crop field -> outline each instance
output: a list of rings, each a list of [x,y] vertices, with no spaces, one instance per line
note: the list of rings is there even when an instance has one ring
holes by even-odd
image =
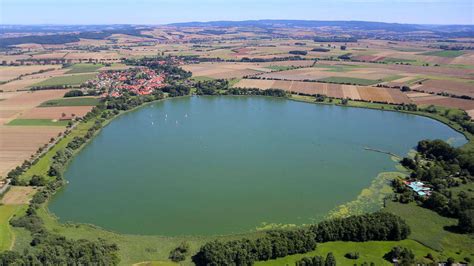
[[[444,93],[442,92],[449,93],[454,95],[461,96],[466,95],[474,98],[474,82],[472,81],[468,82],[464,81],[446,80],[431,79],[421,82],[422,84],[417,85],[415,89],[435,93]]]
[[[474,101],[470,100],[440,96],[439,96],[434,95],[432,98],[428,97],[421,97],[411,98],[414,102],[415,103],[421,105],[436,105],[448,107],[453,108],[457,108],[465,110],[473,110],[474,108]]]
[[[376,80],[372,80],[360,78],[340,77],[329,77],[325,78],[319,79],[319,81],[331,83],[345,84],[364,85],[372,85],[378,83],[378,81]]]
[[[33,84],[33,86],[40,87],[54,86],[69,85],[73,86],[74,85],[79,85],[88,80],[94,79],[96,76],[96,74],[80,74],[76,75],[60,76],[51,78],[38,83]]]
[[[399,90],[395,89],[362,86],[346,85],[326,83],[314,82],[293,81],[271,80],[247,79],[243,79],[234,85],[234,87],[267,89],[271,88],[276,89],[281,89],[297,93],[309,94],[311,95],[320,94],[336,98],[347,98],[355,100],[376,101],[394,103],[411,103],[410,98],[408,97]]]
[[[15,118],[19,115],[22,114],[46,101],[53,99],[61,98],[68,90],[42,90],[38,91],[34,91],[30,92],[25,91],[19,92],[12,92],[0,94],[8,96],[4,101],[0,101],[0,124],[3,124]]]
[[[64,131],[65,127],[55,126],[10,126],[0,125],[0,176],[4,177],[9,170],[21,164],[26,159],[27,159],[36,152],[38,148],[49,142],[52,137],[56,137],[59,133]]]
[[[51,137],[56,137],[58,133],[64,131],[65,122],[53,122],[50,120],[57,119],[62,116],[62,111],[69,115],[70,112],[63,110],[44,110],[47,112],[33,112],[32,110],[45,101],[62,97],[67,90],[40,90],[42,91],[26,92],[28,91],[2,93],[4,100],[0,101],[0,176],[5,176],[8,171],[20,164],[27,159],[40,147],[49,142]],[[49,112],[50,114],[55,114],[54,117],[49,116],[37,117]],[[13,125],[4,125],[11,122]],[[76,115],[81,115],[78,111]],[[92,108],[87,106],[83,108]]]
[[[65,127],[68,123],[70,121],[64,121],[66,120],[61,121],[57,121],[49,119],[15,119],[6,124],[9,126],[58,126]]]
[[[421,55],[433,56],[444,57],[452,58],[460,56],[464,54],[464,52],[463,51],[447,50],[444,50],[440,51],[433,51],[422,53]]]
[[[81,117],[88,113],[94,106],[55,106],[53,107],[36,107],[25,112],[18,117],[24,119],[45,119],[50,120],[67,119],[71,119],[75,117]]]
[[[255,64],[239,63],[202,63],[200,64],[186,65],[183,67],[185,70],[193,72],[193,76],[201,77],[200,76],[212,78],[241,78],[245,76],[258,74],[265,72],[270,72],[271,70],[267,68],[259,66]]]
[[[72,97],[68,98],[63,98],[59,99],[49,100],[40,104],[39,107],[50,107],[69,106],[94,106],[98,104],[99,103],[99,99],[98,98],[88,97]]]
[[[374,67],[366,67],[365,65],[347,64],[317,64],[312,67],[290,70],[262,74],[261,77],[269,78],[291,80],[318,80],[336,83],[351,83],[359,85],[371,85],[395,78],[400,78],[404,76],[404,73],[388,69],[378,69]]]
[[[99,69],[105,66],[101,64],[75,64],[69,68],[67,69],[69,69],[66,73],[66,74],[70,74],[85,73],[95,72]]]
[[[60,68],[60,66],[58,65],[27,65],[23,66],[0,66],[0,82],[2,81],[6,81],[20,77],[21,75],[25,75],[37,72],[42,70],[55,69]]]

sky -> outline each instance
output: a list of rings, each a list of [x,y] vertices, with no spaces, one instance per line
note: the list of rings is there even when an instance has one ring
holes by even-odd
[[[388,22],[424,24],[474,24],[474,0],[328,0],[324,1],[320,0],[127,0],[0,0],[0,24],[163,24],[177,22],[228,20],[274,19],[333,20],[354,20]]]

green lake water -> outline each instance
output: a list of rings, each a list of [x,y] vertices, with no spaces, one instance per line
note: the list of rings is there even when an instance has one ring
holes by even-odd
[[[158,102],[120,116],[109,124],[72,160],[65,174],[69,184],[55,196],[48,207],[63,222],[69,221],[95,224],[107,229],[123,233],[170,235],[206,235],[248,232],[266,223],[287,224],[305,224],[319,221],[331,210],[354,199],[380,172],[395,171],[395,164],[388,155],[365,150],[365,146],[404,155],[422,139],[451,139],[457,146],[466,142],[463,136],[442,123],[423,117],[393,112],[302,103],[278,98],[221,96],[223,97],[187,97]]]

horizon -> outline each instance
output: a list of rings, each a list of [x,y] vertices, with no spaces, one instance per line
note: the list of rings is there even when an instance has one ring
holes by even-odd
[[[134,23],[96,23],[84,24],[52,23],[46,23],[22,24],[18,23],[14,24],[10,24],[0,23],[0,26],[109,26],[119,25],[142,26],[164,26],[176,24],[195,23],[203,23],[226,22],[236,22],[259,21],[305,21],[328,22],[357,22],[380,23],[391,24],[408,25],[441,26],[474,26],[474,24],[451,24],[421,23],[415,23],[393,22],[376,21],[364,20],[333,20],[299,19],[282,19],[274,18],[270,19],[262,18],[260,19],[253,19],[231,20],[198,20],[182,21],[166,23],[155,23],[157,24],[149,23],[142,24]]]
[[[284,0],[263,0],[256,3],[249,0],[233,0],[224,2],[216,0],[201,0],[197,1],[183,0],[140,0],[131,4],[124,0],[81,1],[77,0],[62,1],[58,0],[0,0],[1,13],[0,20],[1,25],[115,25],[119,24],[128,25],[164,25],[176,23],[198,22],[263,20],[299,20],[322,21],[355,21],[428,25],[474,25],[474,2],[469,0],[423,0],[419,1],[403,0],[335,0],[330,2],[324,1],[298,0],[294,1]]]

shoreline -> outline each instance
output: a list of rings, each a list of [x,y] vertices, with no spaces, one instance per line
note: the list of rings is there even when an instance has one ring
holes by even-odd
[[[171,236],[147,234],[128,234],[109,230],[93,224],[70,222],[61,222],[57,216],[50,212],[48,206],[49,200],[41,206],[41,210],[39,215],[45,223],[47,229],[60,233],[68,237],[73,237],[79,232],[86,231],[79,235],[84,238],[93,239],[99,237],[114,240],[125,252],[134,247],[129,247],[131,241],[144,238],[158,245],[158,243],[165,245],[180,241],[187,241],[197,248],[201,243],[217,239],[224,240],[245,238],[254,238],[267,231],[265,230],[254,230],[247,232],[216,235],[193,235]],[[308,99],[296,99],[292,95],[283,99],[317,104],[334,105],[341,107],[353,107],[385,111],[397,112],[427,117],[447,125],[454,130],[462,134],[467,141],[466,145],[472,142],[470,138],[465,135],[470,133],[458,130],[454,125],[450,125],[449,122],[443,121],[432,116],[423,115],[423,113],[402,111],[398,110],[377,108],[369,106],[362,106],[342,105],[335,103],[321,103],[310,101],[311,97],[305,97]],[[76,154],[88,145],[91,140],[106,126],[114,120],[122,115],[156,103],[170,99],[177,98],[193,97],[195,95],[187,95],[177,97],[169,97],[145,103],[129,110],[123,111],[102,123],[102,127],[94,133],[93,137],[87,140],[80,148],[76,150],[71,158],[67,163],[62,171],[63,173]],[[48,151],[48,153],[55,153],[54,147],[60,143],[69,142],[74,136],[69,134]],[[345,203],[340,206],[336,206],[334,210],[342,206],[350,204],[355,201],[357,201],[357,197],[353,200]],[[133,259],[122,258],[122,263],[133,261],[138,261]],[[228,95],[231,96],[237,96],[256,97],[251,95]],[[266,96],[262,97],[282,98],[283,97]],[[96,118],[89,121],[92,125]],[[73,129],[76,131],[81,130],[81,127]],[[370,184],[369,186],[363,189],[370,189]],[[381,104],[379,106],[391,106]],[[300,225],[297,227],[303,227],[306,225]],[[74,232],[66,232],[71,229]],[[27,170],[22,177],[29,171]],[[372,179],[375,181],[377,176]]]
[[[67,163],[64,168],[63,173],[67,168],[69,164],[76,155],[92,141],[96,134],[99,134],[102,129],[114,120],[128,113],[133,112],[150,105],[167,100],[178,98],[184,98],[196,96],[197,95],[184,95],[186,96],[170,97],[145,103],[132,109],[121,112],[112,118],[104,121],[101,128],[94,133],[94,137],[90,138],[87,142],[74,152],[73,156]],[[239,235],[250,235],[260,231],[257,224],[256,229],[252,229],[248,232],[233,233],[225,234],[199,235],[168,236],[156,234],[138,234],[139,235],[167,237],[225,237]],[[48,208],[49,200],[45,205],[45,212],[60,224],[81,224],[90,226],[94,228],[117,234],[130,235],[137,235],[137,234],[133,234],[118,232],[111,230],[92,224],[69,221],[61,222],[59,217],[53,214]],[[398,110],[392,110],[372,108],[368,108],[348,105],[348,106],[336,104],[337,103],[320,103],[327,105],[333,105],[341,107],[356,107],[384,111],[389,111],[398,112]],[[206,95],[198,97],[232,96],[230,97],[257,97],[257,96],[247,95]],[[336,209],[340,208],[343,205],[349,204],[357,200],[358,195],[355,199],[352,200],[337,206],[332,210],[331,210],[324,216],[327,216]],[[312,103],[308,101],[303,101],[290,98],[285,98],[269,96],[259,96],[260,97],[266,97],[279,98],[287,100],[293,100],[306,103]],[[376,180],[380,174],[385,173],[380,171],[372,180]],[[407,114],[416,115],[415,113],[408,112],[402,112]],[[466,145],[470,141],[463,135],[466,140]],[[393,154],[384,152],[382,153],[393,156]],[[360,191],[361,192],[365,189],[370,188],[370,184],[369,186]],[[451,128],[457,132],[459,131],[451,127]],[[434,120],[441,122],[439,120],[432,118]],[[402,158],[398,154],[397,157]],[[60,188],[59,192],[64,188]],[[304,224],[296,226],[304,226]],[[314,103],[319,104],[318,102],[314,102]],[[351,213],[348,213],[349,216]]]

